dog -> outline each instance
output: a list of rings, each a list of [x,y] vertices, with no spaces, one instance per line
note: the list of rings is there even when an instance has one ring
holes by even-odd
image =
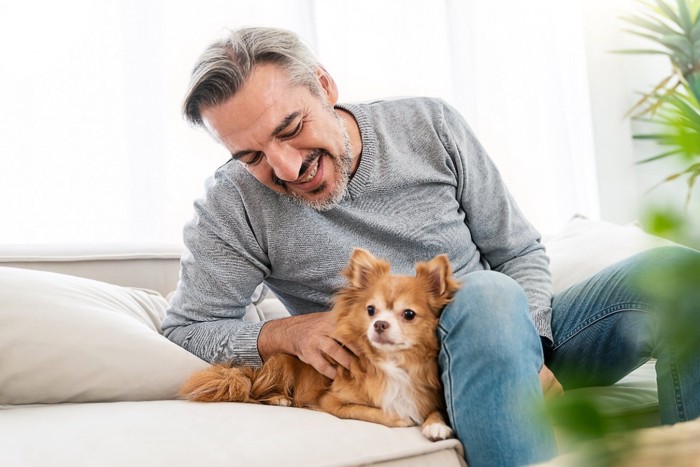
[[[450,438],[454,434],[443,418],[444,398],[438,371],[437,359],[439,346],[436,330],[440,313],[459,288],[458,282],[452,277],[452,268],[446,255],[439,255],[429,261],[417,263],[415,277],[390,274],[390,264],[361,249],[355,249],[343,274],[349,283],[335,295],[332,309],[335,319],[334,340],[360,350],[348,370],[338,364],[336,379],[331,380],[295,356],[276,353],[259,368],[214,365],[191,376],[180,389],[180,396],[189,400],[205,402],[242,402],[301,407],[324,411],[340,418],[368,421],[392,427],[421,426],[423,436],[433,441]]]

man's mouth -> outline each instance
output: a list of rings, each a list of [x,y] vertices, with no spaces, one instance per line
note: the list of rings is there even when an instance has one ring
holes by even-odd
[[[273,183],[287,190],[292,186],[303,191],[308,191],[314,189],[315,187],[321,180],[316,180],[317,175],[319,179],[322,178],[323,173],[321,173],[319,177],[319,172],[323,172],[324,163],[321,162],[322,156],[327,155],[331,157],[329,153],[321,149],[317,149],[306,158],[300,169],[300,173],[303,175],[294,181],[284,181],[273,175]]]
[[[345,194],[349,178],[348,176],[351,160],[348,149],[339,156],[334,155],[323,149],[318,148],[310,153],[303,162],[299,171],[300,175],[295,181],[282,181],[273,172],[272,177],[272,183],[280,188],[280,191],[304,203],[315,210],[324,211],[329,210],[339,202]]]
[[[307,183],[313,180],[313,179],[316,175],[318,173],[320,157],[322,156],[320,156],[314,161],[313,168],[309,171],[308,171],[307,175],[302,178],[298,179],[294,182],[291,182],[295,184],[300,184]]]

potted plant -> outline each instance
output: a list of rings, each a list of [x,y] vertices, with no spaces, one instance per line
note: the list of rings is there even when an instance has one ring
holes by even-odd
[[[676,0],[675,6],[664,0],[641,2],[642,8],[640,13],[623,18],[631,27],[625,31],[653,42],[652,48],[621,51],[625,53],[665,55],[670,59],[670,73],[663,79],[636,104],[630,112],[635,120],[647,123],[657,130],[650,133],[635,134],[634,139],[654,141],[664,149],[660,152],[639,162],[646,163],[672,157],[681,158],[686,168],[664,178],[663,183],[685,177],[688,185],[686,199],[687,208],[697,179],[700,175],[700,0]]]

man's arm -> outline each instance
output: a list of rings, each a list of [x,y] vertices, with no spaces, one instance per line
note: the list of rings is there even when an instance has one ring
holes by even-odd
[[[218,171],[216,176],[208,180],[204,198],[195,202],[195,217],[184,227],[183,236],[186,248],[181,260],[180,279],[162,327],[165,336],[174,342],[208,362],[218,362],[258,366],[262,363],[257,348],[258,336],[263,323],[243,321],[247,308],[251,307],[251,295],[269,271],[267,256],[255,239],[246,220],[245,212],[237,191],[225,176]]]

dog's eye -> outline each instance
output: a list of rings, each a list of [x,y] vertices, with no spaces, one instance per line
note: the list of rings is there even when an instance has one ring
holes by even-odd
[[[373,316],[375,313],[375,307],[371,305],[367,306],[367,311],[369,316]]]
[[[404,310],[402,314],[404,319],[408,320],[409,321],[415,318],[416,314],[415,311],[408,309],[406,310]]]

